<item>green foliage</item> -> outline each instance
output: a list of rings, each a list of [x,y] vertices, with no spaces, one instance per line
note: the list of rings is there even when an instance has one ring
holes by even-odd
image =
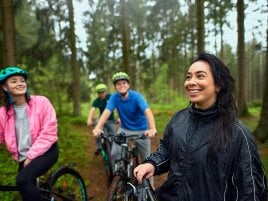
[[[127,16],[131,53],[130,57],[131,75],[133,79],[133,87],[138,91],[145,91],[150,101],[154,103],[169,104],[177,94],[183,95],[182,87],[185,73],[190,61],[196,54],[196,43],[197,39],[195,26],[197,18],[196,13],[196,6],[194,2],[188,1],[183,3],[176,0],[161,1],[157,0],[146,1],[140,0],[126,1]],[[68,103],[73,100],[72,81],[72,74],[70,66],[70,53],[68,36],[69,32],[67,7],[66,2],[53,0],[44,3],[37,1],[31,2],[25,0],[14,3],[16,10],[16,32],[18,63],[24,64],[34,77],[30,77],[31,90],[32,94],[42,94],[48,96],[60,113],[72,111],[73,107]],[[104,82],[111,86],[110,78],[115,71],[124,69],[122,62],[123,51],[122,46],[121,19],[120,2],[100,0],[96,1],[88,1],[90,9],[83,13],[83,21],[86,32],[87,41],[86,42],[87,50],[81,50],[82,44],[77,45],[77,59],[80,69],[81,101],[87,101],[90,96],[90,86],[98,82]],[[247,100],[252,98],[254,93],[255,98],[261,98],[262,82],[257,82],[264,68],[263,55],[260,51],[256,52],[256,45],[262,45],[253,40],[247,47],[246,56],[248,69],[255,81],[248,82],[249,87]],[[220,36],[220,29],[223,25],[228,25],[227,16],[232,7],[230,0],[222,2],[211,1],[206,7],[205,17],[208,23],[205,35],[211,36],[212,32]],[[236,80],[238,80],[236,56],[231,45],[225,44],[223,40],[221,50],[224,50],[222,58],[230,69]],[[206,38],[207,44],[216,43],[218,39],[215,35],[214,39]],[[91,80],[87,79],[89,74],[96,78]],[[79,30],[75,30],[78,38],[80,37]]]
[[[167,124],[171,118],[174,114],[176,112],[188,106],[188,102],[186,99],[180,98],[175,96],[174,101],[172,104],[150,104],[150,106],[153,112],[156,124],[158,135],[162,135]]]
[[[262,100],[260,99],[256,99],[252,101],[247,105],[253,110],[255,109],[259,109],[257,110],[260,111],[262,104]]]
[[[32,9],[31,5],[25,1],[22,1],[22,4],[16,12],[15,23],[17,33],[18,37],[17,38],[20,45],[18,49],[19,52],[22,52],[34,46],[36,43],[38,39],[37,31],[40,26],[40,25],[36,18]]]
[[[154,82],[151,83],[149,89],[146,89],[148,102],[152,103],[156,103],[161,105],[165,105],[174,103],[178,103],[181,102],[176,100],[180,91],[181,88],[180,87],[176,87],[176,90],[174,90],[169,87],[169,83],[170,81],[169,76],[167,76],[169,68],[167,64],[163,64],[158,70],[157,76],[155,78]]]

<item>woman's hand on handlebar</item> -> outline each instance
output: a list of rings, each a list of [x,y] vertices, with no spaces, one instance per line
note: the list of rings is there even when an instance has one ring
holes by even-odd
[[[133,172],[138,182],[138,183],[142,183],[142,180],[144,176],[147,180],[148,179],[154,175],[155,168],[154,167],[151,163],[146,163],[139,165],[135,168]]]

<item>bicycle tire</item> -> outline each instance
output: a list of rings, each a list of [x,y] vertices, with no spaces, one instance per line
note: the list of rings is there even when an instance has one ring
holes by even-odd
[[[85,201],[87,200],[87,196],[86,189],[84,182],[80,174],[75,170],[69,167],[65,166],[63,166],[57,170],[51,175],[49,179],[49,183],[51,187],[54,199],[54,201]]]
[[[116,175],[113,180],[110,186],[107,198],[107,201],[123,201],[125,200],[125,196],[126,186],[128,181],[127,178],[121,175]]]
[[[138,166],[139,160],[138,159],[138,155],[136,154],[132,154],[134,155],[132,159],[132,166],[130,171],[130,175],[129,178],[130,176],[130,181],[133,182],[136,180],[135,176],[133,174],[134,169]]]
[[[113,171],[110,155],[111,150],[111,146],[109,142],[105,141],[103,145],[104,146],[101,152],[101,154],[102,156],[105,169],[105,172],[107,181],[107,185],[108,187],[111,183],[113,178]]]

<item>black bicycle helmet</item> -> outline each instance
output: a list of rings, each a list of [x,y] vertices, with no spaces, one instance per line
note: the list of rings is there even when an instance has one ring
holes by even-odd
[[[28,77],[28,72],[15,66],[10,66],[12,67],[8,67],[0,71],[0,82],[3,83],[7,80],[6,79],[13,75],[22,75],[26,80]]]
[[[117,81],[122,80],[126,80],[128,83],[130,80],[130,79],[127,73],[123,72],[118,72],[114,74],[112,78],[113,83],[114,85]]]

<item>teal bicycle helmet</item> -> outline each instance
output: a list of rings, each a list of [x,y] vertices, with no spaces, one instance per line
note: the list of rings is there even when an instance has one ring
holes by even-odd
[[[106,85],[101,83],[102,84],[98,84],[96,87],[96,89],[97,93],[101,93],[106,91],[107,90],[107,86]]]
[[[27,71],[15,66],[10,66],[0,71],[0,84],[4,84],[7,79],[11,76],[15,75],[19,75],[23,76],[26,81],[28,77],[28,73]],[[12,105],[15,103],[15,102],[9,90],[5,91],[3,89],[3,92],[7,94],[9,104]],[[27,100],[31,99],[30,98],[28,87],[25,95]]]
[[[6,79],[13,75],[22,75],[26,80],[28,77],[28,72],[15,66],[10,66],[12,67],[8,67],[0,71],[0,82],[3,83],[7,80]]]
[[[114,74],[112,78],[113,83],[114,85],[117,81],[122,80],[126,80],[128,83],[130,80],[130,79],[127,73],[123,72],[118,72]]]

